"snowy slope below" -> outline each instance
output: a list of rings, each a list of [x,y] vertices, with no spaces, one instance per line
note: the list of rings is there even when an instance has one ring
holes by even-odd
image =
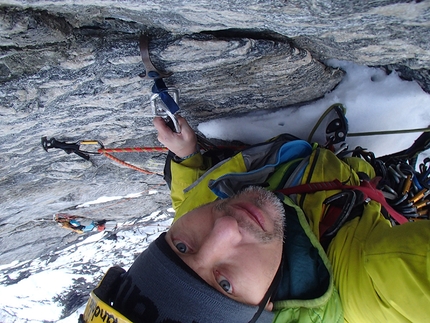
[[[103,276],[107,269],[114,265],[119,265],[126,269],[130,266],[137,255],[147,247],[149,243],[155,239],[170,226],[172,219],[172,209],[158,211],[141,218],[132,219],[122,223],[117,223],[117,227],[111,232],[106,231],[82,235],[77,241],[64,248],[56,250],[32,261],[16,262],[0,267],[0,322],[56,322],[64,318],[63,322],[77,322],[78,314],[83,311],[82,305],[88,298],[89,293]]]

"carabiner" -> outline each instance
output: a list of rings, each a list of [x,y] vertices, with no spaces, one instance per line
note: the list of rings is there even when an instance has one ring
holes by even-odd
[[[89,153],[93,153],[91,154],[98,153],[99,149],[104,149],[104,146],[102,142],[98,140],[83,140],[78,142],[78,143],[80,146],[83,145],[88,146],[93,145],[98,146],[95,151],[85,151],[83,152]]]
[[[352,190],[345,190],[331,196],[324,200],[323,205],[335,205],[337,201],[341,206],[341,211],[337,218],[334,222],[333,225],[324,232],[321,237],[325,239],[335,235],[345,222],[348,220],[352,210],[356,204],[357,200],[362,200],[363,196],[362,196],[361,192]],[[359,193],[361,199],[358,199],[356,193]]]
[[[175,116],[160,98],[159,92],[152,95],[150,100],[153,114],[156,116],[162,117],[172,130],[176,132],[176,133],[180,133],[181,131],[177,118]],[[166,91],[173,94],[172,98],[177,104],[179,99],[179,91],[175,88],[170,88]]]

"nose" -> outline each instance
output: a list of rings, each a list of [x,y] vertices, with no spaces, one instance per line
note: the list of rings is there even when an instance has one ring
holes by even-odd
[[[211,231],[208,235],[206,240],[201,246],[199,251],[200,265],[205,267],[213,265],[221,260],[230,257],[242,240],[242,236],[239,230],[239,226],[237,220],[230,216],[224,216],[215,220]]]

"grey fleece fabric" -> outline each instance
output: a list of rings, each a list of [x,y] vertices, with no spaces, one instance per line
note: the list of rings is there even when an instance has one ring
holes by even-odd
[[[170,247],[165,240],[165,234],[161,234],[159,238],[150,245],[135,261],[123,279],[114,302],[113,307],[134,322],[157,323],[179,322],[186,323],[192,323],[249,322],[259,307],[246,305],[233,300],[222,294],[206,283],[183,262]],[[257,322],[266,323],[272,322],[274,316],[272,312],[264,311]]]

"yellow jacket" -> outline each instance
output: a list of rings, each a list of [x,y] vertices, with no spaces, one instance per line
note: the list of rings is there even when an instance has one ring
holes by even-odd
[[[345,224],[330,244],[326,254],[319,242],[319,223],[324,214],[323,201],[337,192],[332,190],[294,196],[284,197],[284,204],[296,212],[293,220],[300,224],[300,234],[304,234],[312,247],[317,253],[322,272],[328,274],[328,280],[321,294],[311,299],[277,299],[274,305],[275,322],[369,322],[424,322],[426,313],[424,309],[426,304],[430,304],[430,261],[429,252],[430,221],[418,229],[408,224],[392,228],[389,222],[381,215],[379,203],[372,201],[364,206],[363,214]],[[350,185],[359,185],[359,179],[356,172],[364,172],[372,179],[375,175],[373,168],[366,161],[356,158],[347,158],[342,161],[328,150],[312,146],[301,140],[292,142],[287,138],[282,137],[246,150],[214,166],[199,154],[179,163],[171,162],[172,181],[171,185],[173,206],[176,212],[175,220],[192,209],[222,197],[229,196],[230,192],[240,189],[240,182],[245,181],[244,185],[265,183],[271,190],[305,183],[327,181],[337,179]],[[382,236],[393,236],[395,231],[413,238],[409,244],[397,239],[380,241]],[[414,259],[407,259],[411,267],[406,269],[398,264],[404,259],[398,254],[406,250]],[[387,284],[385,275],[396,277],[395,282],[402,281],[403,289],[398,289],[398,285]],[[415,294],[416,290],[420,291],[420,299]],[[422,232],[412,234],[411,230]],[[417,243],[421,244],[420,248],[415,247]],[[291,261],[294,266],[294,256]]]
[[[253,165],[264,166],[257,160],[266,153],[276,154],[284,146],[284,156],[277,156],[284,160],[276,160],[276,156],[271,160],[275,166],[263,169],[263,177],[268,175],[279,169],[278,173],[284,173],[282,166],[286,164],[295,165],[305,160],[312,151],[312,147],[304,141],[282,143],[276,142],[267,144],[250,151],[244,151],[212,167],[201,155],[196,155],[180,163],[171,162],[172,180],[171,184],[173,205],[176,212],[175,220],[190,210],[202,205],[215,200],[222,192],[213,193],[221,186],[221,191],[228,188],[222,186],[226,183],[233,186],[244,180],[252,181],[262,176],[258,172],[253,174]],[[302,235],[306,237],[310,246],[319,256],[318,261],[327,277],[327,282],[319,296],[311,299],[282,299],[274,302],[275,322],[297,322],[301,323],[322,322],[343,322],[343,315],[341,303],[333,281],[331,265],[324,251],[310,228],[302,211],[289,197],[285,196],[283,202],[296,212],[287,226],[292,226],[296,222]],[[279,181],[274,180],[271,185],[276,185]],[[254,155],[261,156],[254,159]],[[237,176],[241,178],[236,180]]]

